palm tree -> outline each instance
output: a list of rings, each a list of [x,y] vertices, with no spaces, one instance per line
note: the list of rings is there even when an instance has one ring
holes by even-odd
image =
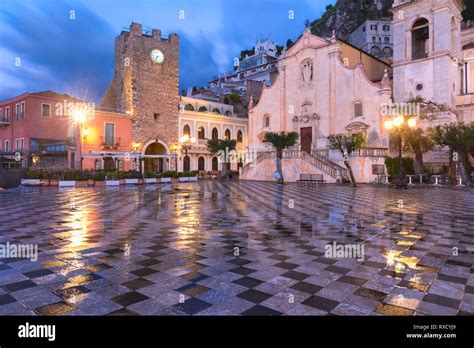
[[[277,161],[276,160],[277,171],[279,175],[278,180],[278,184],[284,184],[284,179],[282,169],[282,164],[283,150],[290,147],[295,145],[297,143],[299,135],[297,132],[286,132],[282,131],[280,132],[265,132],[263,137],[263,141],[271,143],[276,149]]]
[[[343,156],[344,163],[349,173],[351,181],[352,187],[357,187],[354,175],[349,161],[349,157],[355,150],[363,148],[365,145],[365,135],[357,133],[359,134],[352,134],[348,135],[344,134],[334,134],[328,136],[328,140],[330,144],[330,148],[340,150]]]
[[[218,154],[223,157],[221,159],[222,169],[220,173],[221,178],[227,178],[227,162],[230,152],[235,150],[236,146],[236,140],[219,139],[215,140],[209,139],[207,143],[207,147],[209,152],[213,154],[213,155]]]

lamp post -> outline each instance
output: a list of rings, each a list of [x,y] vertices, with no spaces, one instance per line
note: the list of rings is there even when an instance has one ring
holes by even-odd
[[[403,128],[405,125],[405,118],[403,115],[399,115],[392,120],[387,120],[384,125],[387,130],[395,129],[397,136],[398,147],[399,153],[398,152],[399,158],[399,169],[397,187],[400,189],[406,187],[404,183],[402,163],[402,145],[403,147],[402,132]],[[416,120],[413,118],[409,118],[406,123],[406,126],[413,129],[416,125]]]
[[[191,137],[187,134],[186,134],[180,138],[179,140],[182,150],[183,148],[185,152],[185,156],[186,158],[188,154],[188,150],[190,150],[193,146],[196,141],[195,137]],[[184,172],[184,167],[183,170]]]
[[[73,113],[73,118],[75,125],[74,132],[74,136],[75,134],[76,128],[78,125],[79,129],[79,145],[80,165],[80,170],[82,170],[82,126],[86,118],[86,117],[85,113],[81,110],[75,110]]]
[[[178,144],[172,144],[171,147],[171,151],[175,156],[176,154],[175,161],[175,171],[178,172],[178,156],[177,158],[178,153],[181,148],[182,147]]]

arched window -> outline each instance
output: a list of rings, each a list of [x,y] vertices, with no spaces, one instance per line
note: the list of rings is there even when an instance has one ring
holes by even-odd
[[[205,169],[205,161],[204,157],[200,156],[198,159],[198,170],[200,171],[204,171]]]
[[[268,128],[269,126],[270,128],[270,115],[266,114],[265,116],[264,114],[264,127]]]
[[[190,136],[190,129],[189,125],[185,125],[183,128],[183,135],[187,135]]]
[[[373,46],[370,50],[370,54],[374,56],[379,56],[380,54],[380,48],[377,46]]]
[[[194,105],[188,104],[185,105],[185,110],[192,111],[194,111],[195,110],[193,106]]]
[[[183,159],[183,171],[185,172],[189,172],[190,170],[190,158],[189,156],[185,156]]]
[[[412,43],[411,41],[412,51],[412,60],[422,59],[428,57],[429,51],[429,23],[427,19],[421,18],[414,23],[412,28],[411,37]]]
[[[241,130],[238,130],[237,135],[237,142],[240,142],[240,144],[243,140],[243,134]]]
[[[218,170],[218,161],[217,157],[213,157],[212,160],[212,170]]]
[[[198,129],[198,139],[205,139],[205,132],[204,127],[200,126]]]
[[[232,116],[232,112],[230,110],[226,110],[228,111],[225,111],[225,115],[228,116]]]
[[[220,114],[220,110],[216,108],[215,108],[211,111],[218,114]]]
[[[354,105],[354,117],[362,117],[363,115],[363,106],[362,102],[355,102]]]
[[[224,139],[226,140],[230,140],[231,138],[231,133],[229,129],[227,129],[225,130]]]
[[[212,140],[218,140],[218,132],[217,128],[214,127],[212,130]]]
[[[385,57],[389,57],[393,56],[393,51],[391,47],[387,46],[383,48],[384,55]]]
[[[204,106],[200,106],[202,107],[199,107],[198,111],[201,112],[206,112],[209,110]]]

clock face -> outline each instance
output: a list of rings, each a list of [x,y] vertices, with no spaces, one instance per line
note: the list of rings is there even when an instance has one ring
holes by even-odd
[[[164,59],[164,55],[163,54],[160,50],[156,49],[153,49],[150,54],[150,56],[153,62],[159,64],[163,63]]]

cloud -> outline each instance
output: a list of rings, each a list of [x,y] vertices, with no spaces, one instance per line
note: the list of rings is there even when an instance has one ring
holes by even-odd
[[[65,1],[55,1],[53,5],[44,7],[44,3],[22,2],[9,2],[1,6],[5,7],[0,15],[0,28],[10,28],[2,33],[0,53],[4,61],[0,68],[0,75],[7,78],[0,88],[0,98],[4,99],[29,91],[49,89],[65,92],[83,98],[96,98],[105,88],[113,73],[113,57],[114,33],[111,27],[97,15],[78,3],[71,4]],[[15,57],[22,61],[20,66],[15,66]],[[22,85],[17,81],[26,81]],[[16,81],[13,85],[8,81]]]

